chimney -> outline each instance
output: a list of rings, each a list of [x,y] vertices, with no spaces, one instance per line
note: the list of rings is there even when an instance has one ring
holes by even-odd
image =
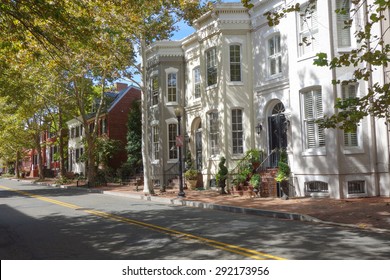
[[[128,84],[117,82],[116,84],[115,82],[116,91],[119,92],[127,88],[128,86]]]

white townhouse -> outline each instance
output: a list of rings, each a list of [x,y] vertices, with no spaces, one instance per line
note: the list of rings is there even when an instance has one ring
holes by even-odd
[[[332,85],[332,80],[347,80],[352,78],[353,68],[330,69],[313,65],[313,60],[319,52],[326,53],[329,58],[348,52],[358,44],[352,34],[364,26],[365,19],[362,8],[353,14],[337,15],[334,10],[342,8],[351,9],[353,4],[346,0],[317,1],[314,9],[309,14],[290,13],[276,26],[269,27],[264,13],[281,7],[286,2],[279,0],[259,0],[253,1],[254,7],[249,11],[240,3],[220,3],[196,21],[194,33],[180,41],[162,41],[154,43],[147,51],[148,65],[149,107],[148,120],[151,130],[149,143],[151,174],[155,184],[168,184],[171,179],[178,174],[178,155],[175,143],[178,122],[173,110],[179,106],[184,108],[182,123],[186,138],[185,155],[189,152],[203,179],[203,187],[208,188],[213,187],[218,164],[221,157],[226,157],[228,169],[232,169],[248,150],[255,148],[264,150],[269,157],[265,163],[269,168],[277,166],[278,157],[274,150],[286,149],[292,173],[291,180],[296,196],[323,196],[337,198],[364,196],[390,196],[389,153],[389,129],[383,120],[367,117],[357,126],[356,131],[347,133],[341,130],[320,128],[315,121],[335,112],[334,106],[336,98],[347,98],[365,95],[369,85],[365,82],[343,85]],[[384,69],[379,67],[371,78],[376,82],[383,83],[385,78]],[[354,16],[354,25],[350,28],[344,28],[345,18]],[[309,1],[297,0],[290,3],[299,2],[304,8]],[[310,44],[300,44],[304,38]],[[381,27],[377,25],[377,33],[381,32]]]
[[[84,152],[84,144],[83,139],[84,131],[84,127],[82,124],[82,117],[74,118],[67,122],[68,130],[69,128],[68,153],[68,171],[78,175],[85,176],[86,167],[85,162],[80,160]]]

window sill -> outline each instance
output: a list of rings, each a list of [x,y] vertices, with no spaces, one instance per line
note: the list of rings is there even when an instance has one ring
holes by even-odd
[[[364,149],[361,147],[344,147],[344,153],[345,155],[362,154],[364,153]]]
[[[244,85],[243,81],[230,81],[226,83],[228,84],[226,85],[233,86],[244,86]]]
[[[326,152],[325,147],[319,147],[321,148],[316,148],[308,149],[302,152],[302,156],[326,156]]]
[[[169,164],[169,163],[171,164],[175,163],[174,164],[178,163],[179,160],[177,159],[170,159],[166,162]]]
[[[347,194],[346,197],[349,198],[355,198],[366,197],[369,195],[365,192],[363,193]]]
[[[217,88],[217,83],[206,87],[206,91],[211,90]]]
[[[179,105],[177,101],[173,102],[168,102],[167,101],[166,106],[178,106]]]
[[[338,47],[337,50],[338,53],[349,53],[354,49],[351,47]]]
[[[298,57],[297,61],[300,62],[306,60],[311,59],[316,57],[316,52],[311,52],[306,54],[305,54]]]

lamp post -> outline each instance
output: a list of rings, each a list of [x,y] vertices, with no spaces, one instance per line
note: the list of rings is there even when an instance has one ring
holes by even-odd
[[[179,191],[178,196],[181,197],[185,197],[184,187],[183,178],[183,166],[182,153],[183,139],[181,133],[181,120],[183,113],[183,111],[181,107],[176,107],[174,111],[176,118],[177,116],[178,124],[178,135],[176,141],[176,145],[179,149]]]

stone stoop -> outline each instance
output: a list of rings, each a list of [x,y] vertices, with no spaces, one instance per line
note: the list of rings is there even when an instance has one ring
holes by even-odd
[[[275,179],[278,168],[270,168],[260,172],[260,177],[261,175],[262,181],[260,191],[260,196],[263,197],[276,197],[278,196],[277,191],[277,183]]]

